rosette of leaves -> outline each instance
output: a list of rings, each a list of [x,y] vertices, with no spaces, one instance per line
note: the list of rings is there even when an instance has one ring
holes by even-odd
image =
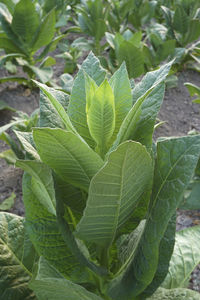
[[[198,54],[196,50],[197,45],[199,44],[198,40],[200,36],[200,9],[199,11],[200,4],[200,0],[196,1],[178,1],[175,3],[173,8],[169,8],[164,6],[161,6],[165,20],[165,25],[167,29],[167,40],[176,40],[176,46],[175,57],[177,57],[177,63],[185,63],[190,64],[196,62],[199,64]]]
[[[114,34],[116,35],[106,32],[106,39],[110,47],[109,52],[109,60],[102,58],[102,63],[109,69],[113,72],[116,68],[120,66],[123,61],[126,61],[127,70],[130,78],[135,78],[141,76],[145,71],[145,57],[143,51],[144,45],[142,41],[142,32],[140,31],[133,33],[128,29],[122,34],[118,33]]]
[[[100,55],[100,54],[104,48],[104,46],[100,43],[105,34],[107,28],[107,24],[106,23],[109,12],[109,5],[110,4],[105,1],[93,0],[84,1],[86,0],[81,0],[79,5],[76,7],[78,14],[78,25],[82,32],[86,34],[91,38],[92,44],[92,50],[97,54],[95,55]]]
[[[52,89],[41,83],[36,83],[41,89],[40,116],[39,127],[32,129],[33,141],[26,145],[27,153],[34,151],[36,156],[31,159],[18,160],[16,166],[22,168],[25,172],[23,179],[23,196],[26,212],[25,220],[26,226],[24,231],[24,219],[11,215],[1,213],[0,229],[2,233],[0,246],[5,250],[0,253],[8,253],[13,260],[8,260],[8,255],[1,257],[1,269],[4,275],[1,279],[1,295],[8,298],[15,289],[24,300],[33,290],[32,299],[89,299],[93,300],[110,299],[116,300],[151,299],[199,299],[199,294],[186,288],[190,273],[199,261],[200,231],[199,226],[175,234],[175,214],[183,193],[193,174],[200,152],[200,135],[161,139],[152,148],[152,136],[157,113],[161,105],[164,93],[164,81],[172,64],[166,64],[156,71],[148,73],[132,90],[124,63],[108,81],[105,70],[101,67],[97,58],[91,53],[83,63],[75,79],[68,105],[64,93]],[[38,258],[33,252],[30,260],[31,241],[39,257],[35,273],[33,269],[33,257]],[[19,242],[24,247],[24,257],[16,246]],[[23,244],[20,240],[27,233],[30,239],[25,239]],[[19,289],[19,282],[24,285],[24,289]],[[21,140],[23,144],[23,133],[20,131]],[[28,279],[32,281],[27,287]]]
[[[55,59],[50,56],[47,56],[48,52],[53,51],[55,48],[58,42],[63,36],[58,36],[54,38],[55,30],[55,9],[51,10],[48,14],[42,17],[35,4],[30,0],[21,0],[11,9],[3,3],[0,4],[0,18],[2,30],[0,34],[0,48],[5,51],[5,55],[1,56],[1,67],[10,61],[15,66],[21,66],[28,76],[28,79],[35,78],[39,79],[42,83],[50,81],[53,74],[51,66],[55,63]],[[27,82],[27,78],[22,78],[15,76],[16,77],[0,78],[1,82],[8,80],[15,80],[21,82]]]

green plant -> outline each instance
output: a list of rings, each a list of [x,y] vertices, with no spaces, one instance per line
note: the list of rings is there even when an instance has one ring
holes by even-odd
[[[0,19],[2,27],[2,31],[0,34],[0,48],[5,51],[5,55],[1,57],[1,65],[3,65],[10,60],[14,65],[21,66],[28,75],[29,78],[37,78],[42,82],[49,82],[53,74],[51,67],[55,62],[55,59],[47,55],[47,53],[54,50],[58,42],[64,35],[58,36],[54,38],[55,28],[55,11],[51,10],[46,16],[42,18],[34,3],[30,0],[21,0],[14,6],[13,13],[10,12],[5,4],[0,3]],[[10,77],[1,79],[0,82],[8,80],[18,80],[21,82],[27,82],[26,78]],[[44,47],[41,51],[37,51]]]
[[[92,50],[97,54],[95,55],[100,55],[101,52],[104,47],[105,46],[101,45],[101,41],[105,34],[107,27],[106,22],[109,11],[108,8],[109,8],[109,4],[105,3],[104,1],[94,0],[82,0],[80,6],[77,6],[78,16],[78,24],[82,32],[86,34],[90,37],[92,38],[93,45],[93,49]]]
[[[69,103],[66,94],[48,87],[44,84],[36,83],[41,89],[40,116],[39,127],[33,129],[33,140],[25,143],[27,152],[33,154],[31,159],[17,160],[16,165],[25,171],[23,179],[23,196],[26,212],[25,219],[5,213],[0,214],[1,250],[1,275],[0,287],[2,297],[9,298],[14,294],[16,299],[89,299],[93,300],[108,299],[119,300],[148,299],[199,299],[199,294],[185,288],[190,273],[199,261],[200,226],[175,234],[175,214],[181,200],[181,196],[193,174],[200,152],[200,135],[161,139],[152,148],[152,138],[155,122],[164,94],[164,81],[169,71],[171,63],[165,65],[153,72],[148,73],[132,90],[124,63],[108,81],[105,70],[100,66],[98,59],[91,53],[82,65],[74,82]],[[24,145],[23,132],[17,135]],[[186,255],[179,254],[187,247]],[[34,273],[34,263],[37,262],[37,269]],[[20,283],[24,289],[18,288]]]
[[[78,59],[81,57],[82,53],[81,49],[77,46],[79,45],[74,46],[72,42],[71,46],[67,41],[64,41],[58,45],[59,49],[62,52],[59,54],[55,56],[57,57],[64,58],[65,60],[65,65],[64,72],[67,73],[72,74],[76,71],[78,62]]]
[[[133,34],[128,28],[123,34],[117,33],[115,35],[110,33],[106,32],[106,39],[110,47],[109,52],[109,60],[102,58],[102,61],[107,68],[112,72],[121,65],[121,64],[125,60],[128,72],[130,78],[135,78],[139,76],[145,72],[145,58],[143,54],[143,49],[144,45],[142,41],[142,32],[137,32]]]
[[[33,127],[37,126],[39,116],[38,115],[38,110],[37,110],[33,112],[31,116],[30,116],[25,113],[20,111],[16,111],[17,116],[14,117],[11,121],[11,122],[5,125],[0,127],[0,140],[2,140],[11,147],[11,148],[0,153],[0,158],[4,159],[6,160],[8,164],[15,164],[16,160],[19,159],[24,159],[25,157],[26,143],[30,143],[32,139],[32,134],[31,132]],[[19,141],[18,135],[20,135],[20,133],[23,134],[23,144]],[[10,129],[12,129],[14,136],[5,132]]]

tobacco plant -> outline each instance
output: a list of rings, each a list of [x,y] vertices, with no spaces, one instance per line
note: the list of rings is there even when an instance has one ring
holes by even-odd
[[[125,64],[109,79],[95,56],[91,52],[80,69],[74,82],[69,102],[66,94],[36,82],[41,89],[40,118],[38,127],[34,128],[32,134],[33,139],[24,142],[24,132],[18,132],[18,137],[26,147],[27,157],[22,160],[17,160],[16,165],[25,171],[23,179],[23,197],[26,213],[24,218],[6,213],[0,213],[1,282],[0,280],[1,299],[71,299],[112,300],[155,299],[199,299],[199,294],[186,288],[188,284],[189,275],[199,261],[200,227],[196,226],[175,234],[175,221],[176,209],[182,200],[182,195],[192,176],[200,153],[200,135],[159,139],[156,144],[152,143],[155,122],[164,94],[164,82],[172,63],[165,65],[153,72],[148,73],[132,90]]]
[[[45,17],[40,16],[40,13],[37,9],[35,4],[30,0],[21,0],[14,6],[13,11],[3,3],[0,4],[0,18],[2,30],[0,34],[0,48],[4,50],[6,54],[1,57],[1,65],[3,65],[7,62],[10,62],[16,66],[21,66],[27,74],[29,78],[33,78],[37,77],[41,82],[48,82],[51,78],[53,74],[51,67],[55,62],[55,59],[46,55],[55,49],[58,42],[64,35],[58,36],[54,38],[55,30],[55,11],[51,10]],[[8,78],[0,79],[0,81],[13,80],[27,82],[27,78],[9,77]],[[43,47],[42,51],[38,51]]]

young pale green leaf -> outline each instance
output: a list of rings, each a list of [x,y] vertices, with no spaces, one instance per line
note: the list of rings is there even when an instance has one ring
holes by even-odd
[[[170,290],[162,288],[160,288],[149,298],[146,299],[151,300],[200,300],[200,296],[199,293],[188,289],[179,288]]]
[[[95,242],[106,247],[110,245],[116,236],[117,231],[120,229],[130,216],[137,205],[140,198],[145,191],[148,184],[152,177],[152,162],[150,157],[145,148],[141,144],[131,141],[124,143],[117,148],[117,150],[111,153],[106,164],[96,175],[91,182],[89,190],[89,196],[84,214],[77,227],[77,235],[83,239]]]
[[[98,86],[103,82],[106,73],[104,69],[100,65],[99,60],[93,55],[92,51],[82,65],[80,70],[74,82],[70,99],[68,110],[68,114],[70,118],[72,123],[78,132],[85,140],[90,146],[94,148],[95,144],[90,134],[88,127],[86,113],[86,99],[85,84],[84,71],[95,81]]]
[[[60,93],[55,92],[54,93],[52,89],[45,85],[38,82],[34,80],[35,84],[40,88],[47,97],[54,109],[57,114],[60,118],[62,122],[66,129],[70,131],[76,133],[76,131],[71,122],[64,108],[58,100],[57,97],[60,98]]]
[[[33,177],[32,181],[32,185],[36,185],[37,187],[38,188],[34,190],[38,193],[36,195],[40,202],[52,215],[56,215],[55,202],[55,196],[54,189],[53,180],[50,168],[44,164],[38,161],[18,160],[17,159],[16,166],[19,167],[25,171]]]
[[[124,42],[120,43],[118,50],[116,52],[117,60],[118,58],[120,65],[124,60],[126,63],[126,64],[129,75],[130,78],[134,78],[138,77],[142,74],[144,73],[144,59],[143,55],[142,50],[141,50],[133,45],[131,42],[127,41],[122,41]]]
[[[35,38],[33,45],[32,44],[33,51],[37,51],[39,49],[43,46],[45,46],[51,42],[54,36],[55,30],[55,12],[53,9],[49,14],[48,13],[42,22],[42,24],[41,24],[36,37]]]
[[[176,237],[174,251],[170,261],[169,270],[165,279],[163,283],[162,282],[162,287],[169,289],[172,289],[182,287],[187,287],[190,276],[192,272],[199,263],[200,261],[200,254],[199,250],[200,246],[200,226],[195,226],[190,228],[185,229],[176,233]]]
[[[39,299],[44,300],[46,299],[51,300],[79,300],[77,299],[86,300],[104,300],[96,295],[88,291],[80,285],[74,283],[66,279],[59,274],[52,266],[48,266],[43,260],[40,260],[38,268],[38,272],[35,278],[30,282],[30,287],[35,293]]]
[[[155,167],[154,182],[150,210],[144,231],[137,248],[133,253],[129,260],[122,269],[120,274],[112,281],[109,291],[110,296],[117,300],[122,298],[125,300],[138,295],[151,283],[156,272],[159,255],[159,246],[167,228],[169,221],[180,203],[182,195],[190,181],[198,160],[200,152],[200,136],[186,136],[188,137],[175,138],[160,140],[157,144],[157,157]]]
[[[164,97],[165,87],[164,83],[160,83],[159,85],[154,88],[151,92],[144,100],[141,106],[141,113],[138,122],[136,123],[132,132],[130,132],[129,138],[136,141],[140,142],[148,148],[152,147],[152,138],[157,115],[159,111]]]
[[[19,36],[22,41],[29,47],[31,46],[31,43],[39,25],[39,16],[36,10],[34,5],[31,0],[20,0],[16,5],[15,7],[11,26],[14,33],[18,36]]]
[[[115,130],[111,140],[115,139],[120,127],[122,122],[128,113],[132,106],[132,101],[131,88],[129,79],[125,63],[123,63],[120,67],[114,74],[109,81],[114,93],[115,109]]]
[[[88,114],[89,109],[92,102],[93,96],[94,98],[95,93],[98,88],[98,86],[94,80],[85,72],[84,71],[85,84],[86,100],[86,114]]]
[[[1,274],[0,287],[1,293],[0,298],[2,299],[31,300],[36,300],[34,293],[29,289],[28,284],[32,276],[32,272],[34,265],[36,261],[36,254],[32,244],[29,239],[25,231],[24,222],[23,218],[13,214],[5,213],[0,212],[0,262]]]
[[[96,89],[92,98],[88,104],[87,119],[89,130],[92,137],[96,143],[96,151],[101,155],[102,159],[107,151],[109,142],[113,134],[115,127],[115,110],[114,95],[112,89],[107,80],[103,80],[105,81]]]
[[[144,145],[148,148],[150,148],[152,143],[152,138],[156,117],[161,105],[164,95],[164,84],[160,84],[155,87],[151,92],[147,91],[145,95],[141,96],[138,100],[134,105],[125,118],[120,128],[116,139],[111,149],[115,149],[119,144],[129,139],[137,141]]]
[[[165,80],[170,70],[173,61],[170,62],[162,66],[157,70],[150,72],[147,73],[143,78],[135,87],[132,92],[133,96],[133,102],[135,102],[140,98],[146,94],[153,89],[157,85]]]
[[[37,150],[43,162],[50,166],[63,180],[75,186],[83,189],[87,192],[90,182],[91,178],[96,174],[98,170],[102,167],[103,163],[102,159],[83,141],[76,135],[74,133],[60,129],[38,128],[33,129],[33,135]]]

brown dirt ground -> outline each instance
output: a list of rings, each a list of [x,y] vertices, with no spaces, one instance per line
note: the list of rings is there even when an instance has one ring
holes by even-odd
[[[161,110],[159,114],[159,119],[167,122],[156,130],[155,138],[162,136],[180,136],[187,135],[188,132],[193,129],[200,131],[200,105],[193,104],[186,87],[184,85],[185,82],[190,82],[200,86],[200,74],[193,71],[184,71],[178,75],[178,86],[174,88],[167,90],[165,96]],[[22,199],[21,182],[22,174],[21,170],[8,165],[4,160],[0,159],[0,202],[7,198],[13,191],[16,195],[15,205],[10,211],[19,215],[24,215],[24,209]],[[29,114],[38,107],[39,101],[39,94],[38,90],[33,90],[30,94],[26,87],[18,85],[14,83],[7,83],[0,86],[0,99],[5,101],[9,105],[19,110],[21,110]],[[200,224],[200,215],[199,211],[179,211],[177,217],[177,230],[197,224]],[[192,276],[190,287],[200,292],[200,269],[198,266]],[[11,120],[13,113],[6,111],[0,111],[0,127]],[[56,66],[56,74],[57,78],[62,72],[64,65],[62,61]],[[8,148],[4,142],[0,141],[0,152]],[[0,71],[0,75],[4,71]]]

